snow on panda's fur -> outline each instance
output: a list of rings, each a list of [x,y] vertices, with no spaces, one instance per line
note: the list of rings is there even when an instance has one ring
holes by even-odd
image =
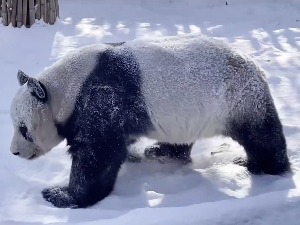
[[[19,70],[18,77],[21,88],[12,102],[11,113],[15,131],[11,146],[12,153],[27,159],[32,159],[46,153],[65,138],[70,146],[69,151],[72,157],[72,164],[69,185],[65,187],[46,188],[42,193],[44,198],[58,207],[87,207],[106,197],[113,189],[119,169],[127,156],[127,146],[130,141],[141,136],[157,139],[158,145],[146,151],[146,156],[167,156],[180,160],[184,163],[190,162],[190,152],[193,144],[197,139],[219,135],[229,136],[243,146],[247,154],[246,167],[253,173],[279,174],[288,171],[290,167],[282,127],[263,73],[252,61],[233,50],[220,41],[202,36],[184,35],[183,36],[158,38],[150,40],[138,40],[117,44],[101,44],[84,47],[64,57],[40,74],[37,79],[29,77]]]

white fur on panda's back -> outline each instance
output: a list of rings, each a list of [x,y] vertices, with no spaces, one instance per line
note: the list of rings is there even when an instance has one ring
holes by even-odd
[[[159,38],[152,40],[136,40],[123,44],[118,51],[126,48],[133,52],[141,70],[141,85],[142,93],[146,103],[149,115],[156,130],[149,134],[151,138],[172,143],[181,143],[192,142],[202,137],[208,137],[221,134],[224,129],[224,123],[228,115],[238,103],[240,108],[245,106],[239,103],[249,99],[240,99],[241,92],[251,82],[256,82],[256,86],[264,91],[264,85],[261,81],[261,74],[259,70],[252,62],[233,51],[223,43],[207,37],[184,35],[183,36]],[[98,44],[85,47],[63,58],[44,71],[39,78],[45,85],[50,95],[50,102],[55,122],[65,122],[74,108],[75,102],[83,83],[95,67],[99,58],[99,54],[108,48],[115,49],[111,46]],[[232,60],[232,65],[228,65],[228,61]],[[243,64],[242,68],[234,64]],[[229,89],[232,93],[228,97]]]
[[[221,42],[204,37],[194,36],[178,36],[180,37],[158,38],[157,40],[137,41],[128,44],[136,56],[141,70],[142,84],[142,90],[151,120],[154,125],[155,129],[149,136],[162,142],[177,143],[186,143],[193,142],[202,137],[209,137],[220,134],[224,131],[225,121],[235,104],[239,101],[238,96],[231,102],[227,102],[226,95],[233,84],[236,90],[242,90],[250,79],[259,79],[260,74],[247,73],[249,67],[253,67],[254,63],[246,63],[245,74],[241,74],[232,66],[228,65],[228,59],[232,58],[234,60],[245,62],[249,60],[243,58]],[[257,69],[250,68],[250,70],[256,71]]]

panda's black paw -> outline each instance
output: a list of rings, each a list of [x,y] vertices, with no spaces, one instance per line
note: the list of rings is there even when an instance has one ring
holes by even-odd
[[[78,208],[78,206],[76,203],[76,202],[73,197],[69,194],[68,187],[50,187],[52,188],[47,188],[42,191],[43,198],[47,201],[52,203],[55,207],[62,208]]]
[[[126,161],[130,163],[139,163],[143,160],[142,159],[140,156],[132,154],[130,154],[127,156],[127,160]]]
[[[156,160],[161,163],[176,162],[180,163],[181,164],[186,165],[192,162],[192,160],[189,154],[185,154],[184,149],[179,149],[178,151],[178,146],[174,145],[175,146],[169,145],[170,146],[160,145],[154,145],[146,148],[144,152],[145,157],[149,159],[153,159]]]
[[[264,174],[264,173],[255,163],[251,162],[247,159],[242,157],[236,157],[233,161],[233,163],[238,165],[241,166],[246,167],[250,173],[251,172],[252,174],[259,175]]]
[[[247,167],[247,159],[243,157],[237,157],[233,159],[233,163],[239,165],[240,166]]]

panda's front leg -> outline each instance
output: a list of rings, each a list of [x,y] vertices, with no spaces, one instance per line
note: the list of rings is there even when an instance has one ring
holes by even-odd
[[[114,142],[105,141],[92,144],[93,145],[78,144],[70,147],[70,152],[72,156],[72,164],[69,185],[66,187],[56,187],[48,188],[42,191],[43,197],[57,207],[62,208],[82,208],[90,206],[103,199],[110,194],[113,189],[117,176],[119,170],[126,157],[127,152],[125,144],[122,140],[115,139]]]
[[[62,208],[78,208],[78,205],[74,198],[70,195],[68,187],[50,187],[52,188],[47,188],[42,191],[43,198],[47,201],[52,203],[55,207]]]

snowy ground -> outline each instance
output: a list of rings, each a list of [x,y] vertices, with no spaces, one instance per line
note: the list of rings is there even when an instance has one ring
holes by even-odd
[[[224,0],[209,1],[183,0],[80,0],[60,0],[61,20],[54,26],[45,25],[41,22],[30,29],[16,29],[0,26],[0,66],[1,70],[0,95],[0,223],[5,225],[26,224],[82,224],[87,225],[116,224],[145,225],[149,224],[166,225],[186,224],[221,225],[260,225],[295,225],[300,223],[300,126],[300,0],[279,1],[273,0],[228,0],[226,5]],[[18,87],[16,76],[18,68],[34,76],[58,58],[77,47],[96,42],[112,42],[128,40],[135,38],[178,34],[191,32],[221,38],[248,54],[266,70],[269,84],[283,124],[294,173],[283,176],[254,176],[248,173],[245,168],[232,164],[232,160],[235,156],[244,154],[242,148],[232,140],[219,137],[207,140],[199,141],[193,149],[193,166],[183,168],[172,164],[164,165],[154,162],[144,162],[140,164],[125,164],[121,170],[114,192],[104,200],[90,208],[74,210],[66,209],[57,209],[42,199],[40,192],[44,187],[68,183],[70,163],[64,145],[59,146],[47,155],[36,160],[28,162],[12,155],[9,151],[13,130],[9,115],[9,106]],[[136,147],[140,149],[149,143],[145,139]],[[211,156],[211,151],[224,151]]]

